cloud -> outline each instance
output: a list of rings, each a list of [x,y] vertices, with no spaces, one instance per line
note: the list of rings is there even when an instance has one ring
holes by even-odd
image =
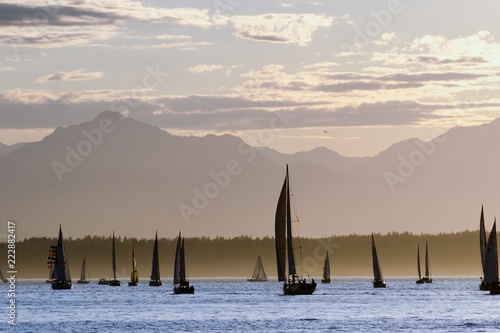
[[[325,15],[309,14],[277,13],[272,13],[263,15],[247,16],[223,16],[217,15],[212,18],[216,25],[222,25],[231,24],[236,30],[235,35],[240,38],[264,42],[272,42],[296,44],[300,46],[304,46],[311,42],[313,33],[322,28],[327,28],[333,25],[334,21],[333,17],[326,17]]]
[[[191,73],[198,74],[198,73],[211,72],[217,71],[222,69],[224,67],[221,65],[210,65],[204,64],[191,67],[190,67],[186,70]]]
[[[102,77],[103,73],[101,72],[87,72],[83,69],[79,69],[69,72],[61,71],[53,74],[49,74],[45,76],[39,78],[34,81],[34,83],[45,83],[57,81],[78,81],[94,79]]]
[[[86,44],[92,41],[108,39],[117,35],[124,27],[125,22],[143,22],[209,28],[212,24],[207,9],[191,8],[160,8],[147,6],[138,1],[126,0],[115,3],[104,0],[67,0],[58,2],[54,1],[32,1],[28,4],[22,4],[4,3],[0,4],[0,43],[21,46],[55,47]]]

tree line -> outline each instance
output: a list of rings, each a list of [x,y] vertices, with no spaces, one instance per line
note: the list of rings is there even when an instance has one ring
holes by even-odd
[[[380,262],[385,276],[416,276],[416,259],[417,243],[423,251],[426,240],[429,245],[431,268],[432,275],[481,275],[478,231],[465,231],[457,233],[421,234],[417,235],[407,232],[393,232],[386,234],[375,234],[375,238]],[[276,276],[275,247],[273,237],[254,238],[246,236],[232,238],[216,237],[218,238],[196,237],[185,239],[186,257],[186,269],[189,277],[245,277],[251,275],[258,255],[261,256],[267,275],[271,277]],[[316,277],[321,276],[326,251],[329,252],[332,276],[372,276],[371,240],[370,235],[353,235],[355,234],[317,238],[298,238],[294,243],[300,275]],[[88,236],[81,238],[65,238],[65,247],[70,267],[72,278],[78,279],[82,261],[85,256],[91,279],[111,276],[111,238],[102,236]],[[57,243],[57,238],[35,237],[16,242],[16,265],[19,278],[48,278],[47,258],[50,246]],[[153,239],[139,239],[128,237],[116,237],[117,276],[122,279],[128,279],[130,275],[132,249],[134,249],[140,278],[148,278],[151,273]],[[164,281],[171,279],[173,274],[174,258],[177,239],[159,238],[159,252],[161,276]],[[7,253],[7,243],[0,243],[1,253]],[[6,272],[6,259],[0,266]]]

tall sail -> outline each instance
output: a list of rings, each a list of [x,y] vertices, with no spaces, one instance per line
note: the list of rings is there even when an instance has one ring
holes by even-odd
[[[328,251],[327,251],[324,264],[323,277],[323,279],[330,279],[330,265]]]
[[[487,248],[485,256],[485,266],[484,283],[492,283],[499,282],[498,269],[498,261],[497,242],[496,223],[496,219],[495,221],[488,239]]]
[[[69,267],[67,264],[67,260],[65,255],[65,251],[63,243],[63,238],[61,225],[60,228],[56,252],[56,256],[54,272],[54,279],[61,281],[71,282],[71,277],[69,273]]]
[[[480,224],[479,232],[480,244],[481,264],[482,264],[483,276],[485,275],[485,266],[486,250],[487,246],[486,239],[485,222],[484,219],[483,206],[481,207]]]
[[[379,265],[377,253],[373,234],[371,235],[372,241],[372,250],[373,268],[374,280],[383,280],[383,278],[381,270]]]
[[[116,267],[115,250],[115,239],[114,232],[113,230],[112,245],[112,269],[113,279],[117,280],[116,279]]]
[[[425,261],[425,277],[429,278],[430,276],[430,267],[429,263],[428,246],[427,242],[426,240],[426,244]]]
[[[173,285],[177,284],[181,282],[181,241],[181,232],[179,232],[179,234],[176,249],[176,253],[174,265],[174,278]]]
[[[186,279],[185,258],[185,257],[184,238],[182,238],[180,252],[180,275],[181,281],[187,280]]]
[[[251,280],[267,280],[267,276],[264,269],[261,259],[260,255],[259,255],[252,275]]]
[[[80,280],[83,281],[87,280],[86,279],[86,261],[84,256],[83,262],[81,268]]]
[[[158,251],[158,244],[157,233],[156,231],[154,246],[153,252],[152,267],[151,276],[151,280],[156,281],[160,280],[159,260]]]
[[[421,279],[421,272],[420,259],[419,244],[417,246],[417,266],[419,279]]]
[[[286,281],[286,244],[287,208],[287,193],[288,171],[287,167],[287,172],[278,201],[275,217],[275,241],[276,251],[277,267],[278,281]]]
[[[135,257],[134,250],[132,250],[132,261],[131,278],[131,282],[134,283],[138,283],[138,277],[137,266]]]

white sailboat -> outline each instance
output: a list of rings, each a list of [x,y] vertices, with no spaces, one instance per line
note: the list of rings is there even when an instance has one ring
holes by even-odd
[[[63,242],[63,238],[62,229],[60,225],[58,240],[56,250],[56,255],[54,271],[54,280],[52,283],[52,289],[57,290],[68,289],[72,289],[72,284],[71,279],[68,262],[67,258],[65,254],[65,250]]]
[[[323,283],[329,283],[331,282],[330,273],[330,264],[328,251],[327,251],[324,264],[323,271],[323,277],[321,281]]]
[[[162,282],[160,278],[159,258],[158,249],[158,243],[157,232],[156,232],[153,251],[152,268],[152,270],[150,279],[149,286],[161,286]]]
[[[372,282],[374,287],[377,288],[386,288],[386,282],[384,281],[378,258],[377,252],[375,244],[373,232],[371,236],[372,246],[372,253],[373,269],[374,279]]]
[[[428,245],[426,241],[425,263],[425,274],[422,278],[421,272],[420,261],[420,256],[419,245],[417,245],[417,267],[419,278],[416,282],[417,284],[432,283],[432,278],[430,278],[430,268],[428,250]]]
[[[137,286],[138,284],[138,278],[137,265],[135,257],[134,250],[132,250],[132,262],[131,275],[131,279],[128,283],[128,286]]]
[[[115,243],[115,239],[114,232],[113,230],[112,245],[112,269],[113,279],[109,281],[109,286],[120,286],[120,281],[116,279],[116,260]]]
[[[287,164],[285,179],[280,194],[277,206],[275,218],[275,239],[277,263],[278,279],[280,282],[284,282],[283,289],[285,295],[303,295],[315,293],[316,283],[313,278],[309,283],[306,279],[298,276],[296,270],[292,237],[292,229],[289,179],[288,166]],[[288,276],[286,276],[286,258],[288,258]]]
[[[79,284],[88,284],[90,283],[90,279],[87,279],[87,276],[89,276],[87,267],[86,266],[86,261],[85,256],[82,263],[80,278],[77,282]]]
[[[264,269],[262,261],[260,255],[259,255],[251,278],[247,279],[247,281],[252,282],[260,282],[267,281],[267,276]]]
[[[174,265],[174,277],[173,281],[174,287],[174,294],[194,294],[195,289],[186,278],[185,259],[184,240],[181,236],[180,231],[179,234],[176,249],[176,253]]]
[[[498,252],[497,241],[496,222],[496,218],[495,220],[492,229],[488,238],[487,247],[485,257],[485,269],[484,282],[487,287],[489,287],[490,294],[500,294],[499,274],[498,267]]]

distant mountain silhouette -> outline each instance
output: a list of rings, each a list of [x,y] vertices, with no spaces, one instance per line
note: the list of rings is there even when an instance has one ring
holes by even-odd
[[[0,158],[7,155],[12,152],[21,147],[25,143],[18,143],[11,145],[7,145],[0,143]]]
[[[500,208],[500,180],[497,174],[500,158],[496,145],[500,138],[500,120],[474,127],[456,127],[430,143],[417,140],[408,140],[395,144],[374,157],[356,158],[342,156],[325,148],[293,154],[282,154],[267,148],[251,148],[237,137],[231,135],[196,137],[174,136],[158,128],[112,112],[104,112],[90,122],[59,128],[39,142],[27,143],[0,158],[0,220],[12,218],[18,221],[18,237],[55,235],[59,223],[63,224],[67,236],[108,235],[114,230],[120,235],[151,238],[156,229],[162,237],[174,237],[181,229],[186,236],[202,236],[273,235],[275,207],[283,180],[285,163],[290,164],[290,175],[300,220],[300,236],[325,236],[340,234],[397,231],[427,232],[454,231],[477,228],[481,203],[485,206],[486,219],[490,221]]]

